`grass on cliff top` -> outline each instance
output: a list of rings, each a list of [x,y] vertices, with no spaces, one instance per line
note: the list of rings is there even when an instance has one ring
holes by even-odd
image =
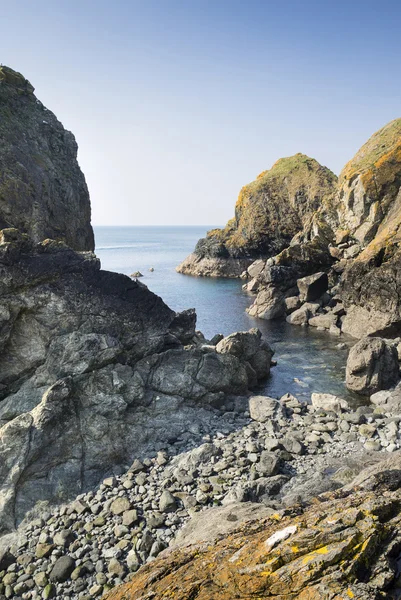
[[[224,229],[209,231],[207,235],[214,238],[220,242],[228,243],[234,240],[236,245],[240,245],[236,233],[237,219],[247,220],[247,229],[258,229],[252,207],[254,200],[266,193],[268,197],[282,198],[284,202],[288,201],[288,196],[294,197],[302,189],[306,190],[309,198],[320,198],[322,202],[329,201],[333,198],[337,182],[337,177],[331,170],[321,165],[316,160],[301,153],[288,157],[282,158],[275,162],[271,169],[261,172],[254,181],[244,186],[240,191],[235,208],[236,218],[229,221]]]
[[[321,165],[316,160],[301,153],[298,153],[293,156],[279,159],[274,164],[270,170],[264,171],[252,182],[242,188],[237,201],[236,210],[241,209],[246,201],[250,196],[254,196],[268,187],[271,192],[280,194],[285,186],[290,195],[295,195],[297,191],[304,187],[308,189],[310,196],[320,196],[323,198],[332,194],[337,181],[336,175],[329,169]]]
[[[401,118],[392,121],[371,136],[367,142],[360,148],[356,154],[345,166],[340,175],[340,181],[352,178],[356,174],[362,174],[371,169],[377,169],[383,162],[392,157],[396,149],[401,146]]]

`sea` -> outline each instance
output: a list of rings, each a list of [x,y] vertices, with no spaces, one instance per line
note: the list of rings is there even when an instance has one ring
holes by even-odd
[[[309,401],[312,391],[335,394],[354,402],[358,400],[348,392],[345,386],[345,366],[349,348],[355,341],[351,339],[341,339],[346,347],[338,347],[340,339],[310,327],[304,328],[288,324],[283,320],[266,321],[250,317],[245,310],[252,302],[254,297],[242,290],[243,280],[219,278],[201,278],[178,274],[175,269],[193,250],[199,238],[204,237],[208,230],[217,226],[148,226],[99,226],[94,228],[95,234],[96,252],[104,269],[130,275],[139,270],[143,275],[141,280],[153,292],[158,295],[176,312],[189,308],[195,308],[197,315],[197,328],[209,339],[216,333],[228,334],[238,331],[245,331],[257,326],[275,351],[274,360],[278,361],[259,393],[278,398],[289,392],[301,400]]]

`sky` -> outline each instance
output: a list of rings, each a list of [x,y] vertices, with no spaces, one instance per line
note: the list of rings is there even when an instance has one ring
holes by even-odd
[[[394,118],[401,117],[401,3],[396,1],[338,0],[334,2],[287,0],[112,0],[19,0],[15,2],[0,0],[2,28],[0,43],[0,62],[20,71],[35,87],[37,97],[75,134],[79,147],[78,159],[90,189],[93,225],[222,225],[232,216],[239,189],[280,158],[303,151],[337,173],[372,133]]]

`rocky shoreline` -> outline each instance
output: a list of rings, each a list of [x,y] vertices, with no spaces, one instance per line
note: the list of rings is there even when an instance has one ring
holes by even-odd
[[[210,409],[209,418],[193,428],[199,432],[185,431],[175,444],[175,456],[161,447],[153,457],[135,461],[125,474],[108,478],[94,491],[80,495],[70,504],[57,507],[44,504],[22,524],[6,545],[3,537],[0,561],[0,597],[27,600],[42,598],[87,599],[98,597],[115,586],[129,580],[140,566],[151,561],[165,549],[202,541],[204,525],[195,528],[193,524],[206,511],[205,519],[212,519],[216,507],[225,507],[232,515],[238,514],[231,524],[285,512],[286,508],[299,503],[306,505],[312,498],[351,483],[358,473],[389,453],[398,452],[401,445],[401,387],[392,392],[379,392],[371,397],[372,405],[353,409],[342,399],[326,394],[313,394],[311,404],[304,404],[289,394],[278,400],[267,397],[233,398],[229,404],[218,411]],[[229,530],[223,522],[222,529],[215,523],[214,536]]]

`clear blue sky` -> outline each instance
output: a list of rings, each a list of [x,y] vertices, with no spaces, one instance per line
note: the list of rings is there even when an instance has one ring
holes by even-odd
[[[35,85],[37,95],[76,136],[80,148],[78,157],[90,188],[94,224],[223,224],[232,214],[239,189],[278,158],[303,151],[337,172],[374,131],[401,114],[401,2],[342,1],[172,0],[80,0],[25,0],[1,2],[1,62],[22,72]]]

